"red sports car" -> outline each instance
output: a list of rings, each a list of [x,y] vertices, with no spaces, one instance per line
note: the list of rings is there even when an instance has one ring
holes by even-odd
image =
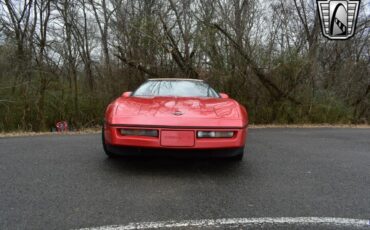
[[[188,79],[150,79],[133,92],[127,92],[107,106],[102,134],[103,147],[108,156],[149,154],[163,154],[186,155],[231,157],[237,160],[241,160],[244,154],[247,134],[248,116],[245,108],[226,94],[218,93],[202,80]]]

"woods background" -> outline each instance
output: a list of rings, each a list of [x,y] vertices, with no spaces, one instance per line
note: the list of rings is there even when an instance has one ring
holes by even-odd
[[[66,120],[76,128],[95,126],[101,123],[106,105],[124,91],[132,91],[147,78],[164,77],[184,77],[205,79],[219,91],[225,92],[248,107],[251,123],[370,123],[370,1],[362,1],[355,36],[348,41],[330,41],[322,36],[315,0],[270,0],[266,1],[250,0],[68,0],[0,0],[0,131],[21,130],[48,130],[59,120]]]

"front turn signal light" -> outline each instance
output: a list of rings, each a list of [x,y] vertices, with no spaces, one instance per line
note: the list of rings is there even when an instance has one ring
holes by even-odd
[[[197,137],[200,138],[231,138],[233,137],[235,133],[232,131],[198,131],[197,133]]]
[[[120,131],[121,135],[128,136],[143,136],[154,137],[158,137],[158,130],[142,129],[120,129]]]

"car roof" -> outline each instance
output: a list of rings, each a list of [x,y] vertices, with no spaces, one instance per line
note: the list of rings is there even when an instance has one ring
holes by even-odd
[[[181,78],[154,78],[150,79],[147,80],[151,81],[192,81],[203,82],[203,80],[199,79],[182,78]]]

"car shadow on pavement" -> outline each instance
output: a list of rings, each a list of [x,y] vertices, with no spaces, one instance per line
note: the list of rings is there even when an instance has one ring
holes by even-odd
[[[139,157],[125,157],[107,158],[104,160],[104,164],[108,169],[118,173],[140,174],[161,175],[188,176],[193,176],[197,174],[208,175],[226,176],[239,175],[242,170],[245,177],[252,174],[249,169],[247,160],[237,162],[227,158],[210,158],[188,157],[172,157],[158,156],[154,157],[150,156],[141,156]]]

